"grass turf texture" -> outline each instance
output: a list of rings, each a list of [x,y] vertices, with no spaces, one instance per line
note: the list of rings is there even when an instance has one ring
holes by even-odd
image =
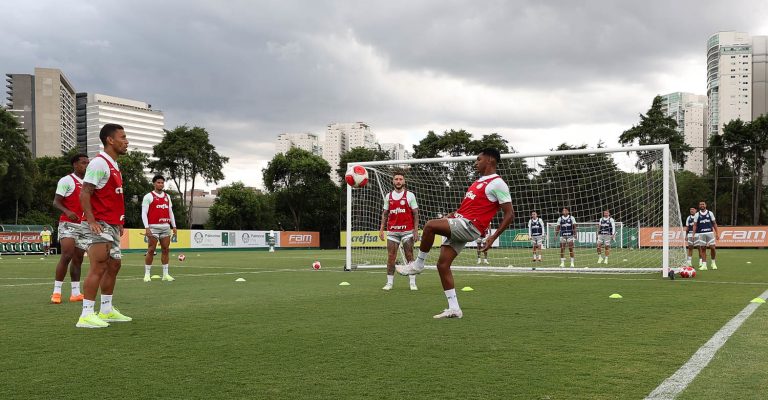
[[[668,281],[655,275],[604,275],[455,273],[457,287],[472,286],[476,291],[458,294],[465,316],[462,320],[432,320],[446,305],[436,272],[427,272],[418,277],[419,292],[409,292],[406,278],[397,276],[393,291],[383,292],[384,271],[342,272],[343,251],[307,251],[188,253],[186,262],[171,261],[175,282],[143,282],[143,262],[140,254],[126,254],[116,290],[115,304],[135,321],[97,330],[75,329],[81,303],[68,303],[69,281],[65,282],[62,305],[48,305],[56,258],[4,256],[0,263],[0,335],[5,353],[0,362],[0,399],[81,398],[94,389],[103,398],[339,398],[362,399],[406,398],[641,399],[675,371],[723,325],[768,287],[768,268],[764,250],[720,250],[717,271],[701,271],[695,279]],[[761,305],[680,398],[693,399],[762,398],[768,383],[768,346],[765,339],[768,307]],[[314,272],[310,266],[317,258],[324,268]],[[607,298],[613,292],[623,294],[621,301]],[[347,280],[352,286],[337,286]],[[234,282],[240,276],[248,282]]]

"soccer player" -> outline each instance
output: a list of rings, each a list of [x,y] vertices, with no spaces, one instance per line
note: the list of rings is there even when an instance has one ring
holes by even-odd
[[[49,256],[50,249],[52,232],[48,226],[44,226],[42,231],[40,233],[42,246],[45,257]]]
[[[615,224],[615,220],[610,215],[609,210],[603,210],[603,216],[599,221],[597,232],[597,244],[598,264],[603,263],[607,265],[610,252],[611,243],[615,238],[616,233]],[[602,256],[602,247],[605,247],[605,257]]]
[[[148,240],[148,250],[145,256],[145,269],[144,282],[151,282],[151,268],[157,244],[160,243],[161,249],[161,260],[163,271],[163,275],[162,280],[170,282],[175,280],[169,273],[169,249],[172,236],[176,236],[177,232],[175,219],[172,207],[172,203],[169,195],[163,191],[165,180],[162,175],[155,175],[152,180],[154,186],[154,190],[144,196],[142,204],[142,220],[145,227],[145,234]]]
[[[531,214],[531,218],[528,223],[528,233],[533,249],[533,262],[542,262],[542,246],[545,238],[544,232],[545,226],[542,220],[538,216],[537,212],[533,211]]]
[[[706,248],[710,248],[711,258],[711,269],[717,270],[716,259],[716,238],[718,229],[715,216],[712,212],[708,210],[705,201],[699,202],[699,210],[696,215],[693,227],[696,237],[695,243],[699,248],[699,254],[700,258],[699,265],[699,270],[707,270],[707,265]]]
[[[690,211],[690,215],[686,218],[686,231],[687,253],[687,266],[692,267],[692,256],[693,250],[695,246],[694,229],[693,229],[696,218],[697,209],[695,207],[691,207],[689,211]]]
[[[418,223],[418,207],[415,194],[405,189],[405,179],[403,173],[394,173],[392,182],[394,189],[385,196],[383,205],[379,235],[381,240],[386,240],[388,257],[387,264],[387,282],[382,289],[388,291],[392,289],[394,281],[394,275],[398,249],[402,246],[407,263],[413,261],[413,251],[414,243],[419,240]],[[410,290],[418,290],[416,283],[415,275],[410,275]]]
[[[486,247],[487,239],[490,234],[490,226],[486,230],[483,235],[476,240],[477,260],[477,264],[481,264],[483,261],[485,265],[489,264],[488,258],[487,256],[488,252],[488,248]],[[481,253],[483,257],[481,259]]]
[[[108,322],[127,322],[133,319],[124,315],[112,304],[116,278],[121,266],[120,238],[123,230],[125,208],[122,184],[122,177],[115,159],[128,151],[128,141],[123,127],[117,124],[107,123],[100,129],[100,139],[105,149],[91,160],[87,167],[80,198],[85,218],[83,225],[90,243],[88,250],[90,268],[84,284],[83,310],[76,326],[83,328],[103,328],[109,326]],[[101,303],[98,315],[94,312],[95,298],[101,288]]]
[[[574,267],[574,247],[576,236],[576,221],[574,217],[569,214],[569,209],[565,206],[562,210],[562,215],[558,218],[556,228],[556,233],[559,234],[560,240],[560,258],[561,262],[559,266],[564,267],[565,260],[564,255],[564,251],[566,244],[569,249],[570,259],[570,267]]]
[[[463,314],[457,299],[451,268],[451,264],[468,242],[476,240],[486,229],[500,207],[505,214],[498,228],[486,241],[485,249],[491,246],[494,242],[507,228],[513,220],[514,212],[508,186],[496,172],[500,157],[499,151],[493,148],[486,148],[478,155],[474,166],[481,176],[468,189],[457,211],[449,214],[446,218],[430,220],[424,226],[420,249],[416,260],[404,266],[398,266],[398,272],[405,275],[419,274],[423,271],[426,258],[435,240],[435,235],[442,235],[448,239],[442,243],[437,263],[437,268],[449,307],[433,318],[462,318]]]
[[[86,154],[77,154],[71,158],[71,164],[74,172],[61,178],[58,182],[53,205],[63,213],[59,216],[58,239],[61,246],[61,256],[56,268],[55,275],[54,289],[50,301],[54,304],[60,304],[63,282],[69,269],[71,281],[71,294],[69,298],[69,302],[78,302],[83,300],[83,296],[80,290],[80,284],[81,266],[87,245],[84,232],[81,225],[82,213],[82,208],[79,200],[84,174],[89,161]]]

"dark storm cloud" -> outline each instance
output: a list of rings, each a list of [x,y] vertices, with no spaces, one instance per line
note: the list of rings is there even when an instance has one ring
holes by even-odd
[[[699,57],[703,62],[707,37],[718,30],[740,30],[758,34],[768,9],[763,1],[702,2],[698,1],[661,2],[565,1],[556,2],[448,1],[303,1],[172,1],[24,2],[4,9],[0,31],[0,67],[4,72],[31,73],[35,66],[61,68],[79,91],[96,92],[146,101],[165,112],[168,129],[183,122],[208,127],[221,151],[238,158],[267,159],[272,157],[271,144],[278,133],[296,131],[322,132],[327,122],[366,120],[376,129],[401,130],[416,126],[551,128],[571,124],[632,123],[651,101],[648,97],[663,89],[655,87],[658,73],[674,74],[684,58]]]

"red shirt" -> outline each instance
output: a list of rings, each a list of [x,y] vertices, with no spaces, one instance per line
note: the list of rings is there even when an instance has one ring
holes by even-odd
[[[468,190],[458,210],[454,216],[458,218],[464,218],[470,221],[484,237],[492,219],[496,214],[500,206],[498,201],[491,201],[487,196],[485,192],[486,185],[496,179],[500,179],[499,175],[483,181],[478,180],[473,183]]]
[[[80,200],[80,195],[82,187],[82,182],[73,174],[69,174],[75,185],[73,192],[68,197],[62,197],[62,205],[67,209],[73,212],[78,216],[77,220],[73,221],[64,213],[60,214],[59,222],[67,222],[80,223],[83,218],[83,212]]]
[[[408,200],[408,195],[407,190],[404,190],[400,200],[395,200],[393,197],[393,190],[389,195],[389,214],[387,224],[387,231],[398,232],[412,231],[414,228],[414,223],[413,212]]]
[[[95,190],[91,199],[91,204],[94,217],[98,221],[103,221],[108,224],[113,225],[124,225],[124,216],[125,208],[121,172],[107,159],[100,154],[96,157],[101,157],[107,163],[110,173],[107,181],[104,187]]]
[[[171,224],[170,213],[170,204],[169,197],[166,193],[162,198],[153,191],[151,192],[152,198],[152,203],[150,203],[147,214],[148,223],[152,225],[161,224]]]

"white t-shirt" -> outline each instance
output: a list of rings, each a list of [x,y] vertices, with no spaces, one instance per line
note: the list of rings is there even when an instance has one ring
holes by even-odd
[[[511,197],[508,185],[504,181],[503,179],[495,179],[485,186],[485,193],[488,199],[493,202],[498,202],[499,204],[503,204],[511,202]],[[496,174],[490,174],[492,175],[482,176],[477,180],[481,182],[499,176]]]
[[[102,158],[98,156],[91,159],[88,165],[83,182],[93,184],[98,189],[104,188],[110,177],[110,168],[106,161]],[[107,159],[113,165],[115,169],[119,171],[119,166],[108,154],[102,151],[100,155]]]
[[[409,205],[412,209],[418,209],[418,207],[415,194],[411,191],[407,191],[407,200]],[[398,192],[394,190],[390,192],[394,200],[398,200],[402,199],[403,195],[406,191]],[[384,198],[383,206],[383,210],[389,210],[389,192]]]
[[[81,185],[83,181],[80,178],[73,174],[68,175],[63,177],[58,181],[57,188],[55,194],[59,195],[66,198],[73,194],[76,188],[75,178]]]
[[[149,227],[148,219],[148,215],[149,207],[153,201],[153,197],[152,192],[146,194],[143,198],[142,203],[142,220],[144,224],[145,228]],[[171,221],[171,226],[176,227],[175,219],[172,207],[172,202],[170,196],[163,191],[161,195],[158,195],[159,198],[168,197],[169,214]]]

